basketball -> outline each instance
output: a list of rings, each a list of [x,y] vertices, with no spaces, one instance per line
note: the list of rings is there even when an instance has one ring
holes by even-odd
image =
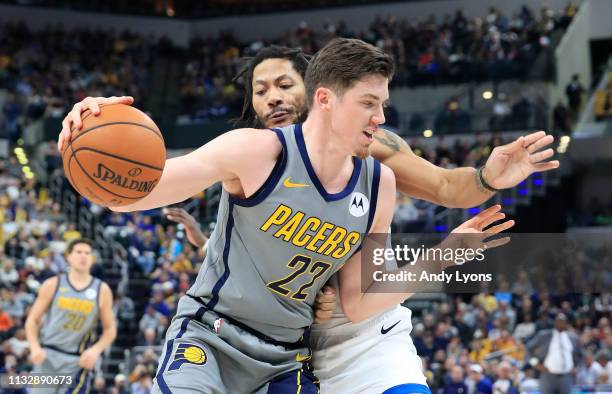
[[[71,140],[62,153],[64,171],[65,175],[75,190],[84,197],[99,205],[116,207],[132,204],[148,195],[154,188],[162,175],[166,158],[166,152],[163,137],[155,123],[143,112],[131,106],[121,104],[103,105],[98,116],[94,116],[89,110],[82,114],[83,127],[79,130],[72,130]]]

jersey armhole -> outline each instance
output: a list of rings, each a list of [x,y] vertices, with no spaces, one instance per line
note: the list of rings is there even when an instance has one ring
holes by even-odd
[[[53,305],[60,286],[61,278],[62,274],[58,274],[56,275],[57,281],[56,286],[52,297],[47,311],[48,318],[50,319],[53,308]]]
[[[229,199],[230,202],[239,206],[246,207],[253,207],[261,202],[273,191],[285,170],[287,161],[287,147],[285,137],[280,129],[270,129],[275,132],[282,145],[282,150],[280,158],[277,161],[269,176],[263,184],[254,194],[247,198],[242,199],[234,196],[228,193]]]
[[[96,303],[98,307],[98,311],[99,310],[101,309],[100,300],[101,289],[102,287],[103,281],[98,279],[98,287],[96,297]],[[111,291],[112,293],[112,290]]]
[[[373,158],[373,166],[372,183],[370,197],[370,207],[367,226],[361,242],[354,252],[351,254],[351,258],[355,254],[361,251],[363,244],[363,240],[370,232],[372,226],[376,211],[380,179],[381,166],[380,162]]]
[[[381,166],[380,162],[374,159],[373,162],[373,177],[370,198],[371,201],[367,227],[366,234],[370,232],[372,226],[376,211],[380,180]]]

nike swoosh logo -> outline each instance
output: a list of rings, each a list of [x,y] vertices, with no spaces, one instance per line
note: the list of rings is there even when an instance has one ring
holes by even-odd
[[[398,324],[402,321],[401,320],[397,321],[397,322],[386,329],[385,329],[383,325],[381,328],[381,334],[385,335],[387,333],[391,330]]]
[[[291,182],[291,177],[289,177],[284,180],[283,185],[288,188],[297,188],[308,187],[311,185],[299,183],[295,183]]]
[[[302,362],[307,361],[311,359],[311,355],[309,355],[305,356],[299,353],[297,353],[295,358],[297,362]]]

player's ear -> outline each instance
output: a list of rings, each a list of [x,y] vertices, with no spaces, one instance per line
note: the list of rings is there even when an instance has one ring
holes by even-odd
[[[328,110],[330,107],[330,105],[333,94],[330,89],[329,89],[325,87],[319,87],[315,92],[314,97],[314,101],[324,110]]]

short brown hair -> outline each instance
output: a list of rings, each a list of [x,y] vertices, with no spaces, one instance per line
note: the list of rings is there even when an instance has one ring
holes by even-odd
[[[362,78],[369,75],[378,74],[391,79],[394,72],[394,66],[392,58],[377,47],[357,39],[335,38],[325,45],[314,57],[310,62],[306,71],[305,82],[308,108],[312,107],[315,90],[322,86],[328,87],[340,96]]]
[[[79,244],[84,244],[89,245],[92,250],[93,250],[93,241],[89,239],[85,238],[79,238],[69,242],[67,246],[65,251],[66,255],[71,254],[75,246]]]

